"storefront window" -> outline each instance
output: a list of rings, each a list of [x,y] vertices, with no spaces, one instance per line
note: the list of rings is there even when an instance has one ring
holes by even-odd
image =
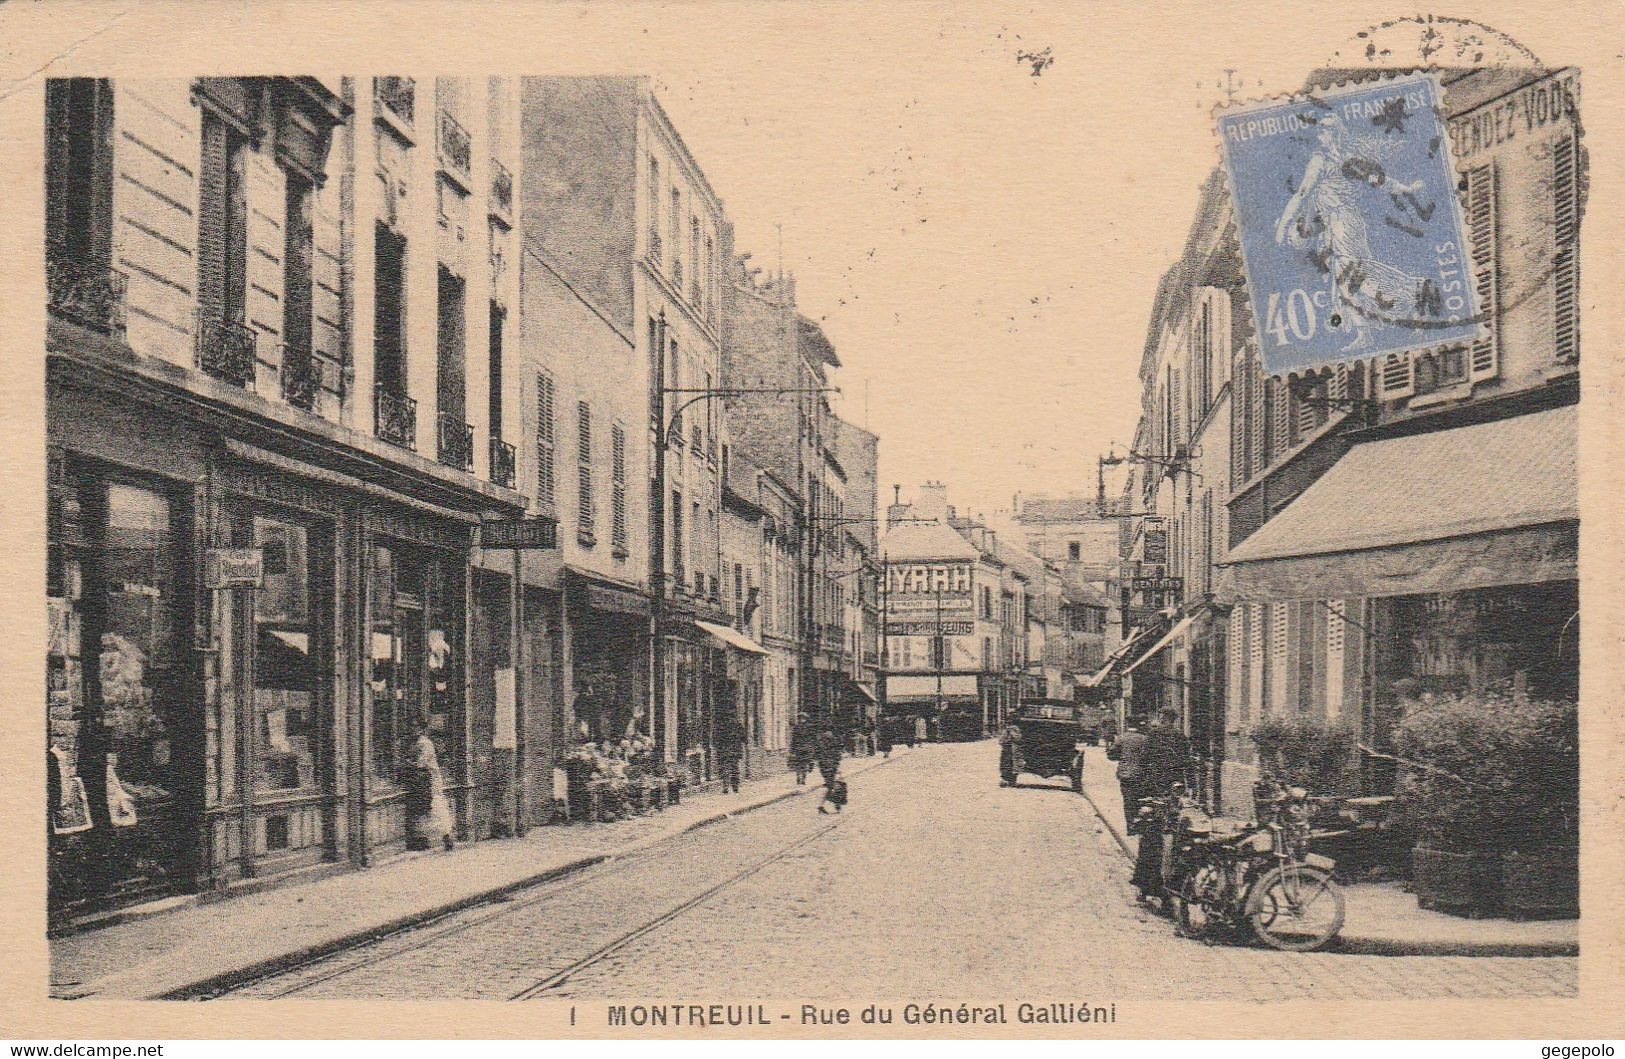
[[[200,735],[189,722],[183,654],[176,639],[187,620],[180,596],[178,543],[186,536],[170,497],[162,491],[102,478],[81,469],[52,491],[49,537],[47,678],[49,796],[53,839],[52,904],[134,898],[166,887],[189,870],[184,843],[185,764]]]
[[[252,520],[252,540],[262,555],[263,579],[255,600],[254,704],[257,771],[255,793],[264,794],[313,788],[319,784],[320,722],[318,716],[318,661],[320,650],[313,618],[310,540],[306,526],[256,515]]]
[[[142,804],[167,802],[176,787],[171,776],[178,705],[175,699],[175,562],[169,501],[159,492],[113,483],[106,491],[106,529],[101,558],[105,603],[100,639],[99,678],[102,726],[107,745],[106,774],[110,813],[115,827],[138,823]]]

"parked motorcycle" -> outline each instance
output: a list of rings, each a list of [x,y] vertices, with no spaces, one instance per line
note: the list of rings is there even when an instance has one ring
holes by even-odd
[[[1173,907],[1182,934],[1208,939],[1226,933],[1248,932],[1270,947],[1290,951],[1315,951],[1331,943],[1343,926],[1346,900],[1332,877],[1334,861],[1309,851],[1311,803],[1304,789],[1265,782],[1254,786],[1254,800],[1258,821],[1244,824],[1211,816],[1177,784],[1168,798],[1149,800],[1140,813],[1157,812],[1162,819],[1164,899]]]

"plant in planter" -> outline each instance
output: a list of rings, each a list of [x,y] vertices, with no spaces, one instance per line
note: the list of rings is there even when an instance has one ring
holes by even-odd
[[[1413,856],[1414,884],[1421,905],[1470,914],[1486,914],[1503,907],[1517,915],[1563,914],[1577,911],[1578,785],[1578,705],[1571,701],[1534,699],[1503,684],[1439,699],[1428,695],[1408,704],[1394,735],[1401,771],[1397,788],[1399,817],[1418,837]]]
[[[1323,722],[1315,718],[1296,715],[1274,714],[1261,719],[1251,728],[1249,735],[1257,751],[1260,774],[1287,784],[1302,786],[1317,794],[1329,793],[1343,786],[1344,775],[1349,769],[1356,740],[1354,729],[1346,725]]]

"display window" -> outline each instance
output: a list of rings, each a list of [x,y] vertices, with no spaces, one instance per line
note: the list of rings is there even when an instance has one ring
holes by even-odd
[[[73,466],[52,483],[48,537],[47,752],[54,902],[70,904],[138,898],[188,881],[192,864],[186,834],[193,817],[200,773],[190,752],[197,746],[199,717],[181,636],[190,618],[182,578],[183,542],[188,539],[188,513],[175,494],[160,486]]]

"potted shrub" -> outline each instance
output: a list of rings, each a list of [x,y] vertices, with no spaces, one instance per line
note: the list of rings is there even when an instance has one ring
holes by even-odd
[[[1315,718],[1296,715],[1274,714],[1261,719],[1251,728],[1249,735],[1257,751],[1260,774],[1281,782],[1304,787],[1313,794],[1325,795],[1342,789],[1356,740],[1354,730],[1347,725],[1323,722]]]
[[[1551,909],[1536,908],[1577,889],[1578,729],[1575,703],[1535,700],[1504,685],[1438,698],[1428,695],[1408,704],[1393,736],[1401,768],[1397,788],[1399,816],[1418,838],[1413,854],[1413,884],[1421,906],[1470,915],[1488,915],[1504,907],[1514,914],[1550,914]]]

